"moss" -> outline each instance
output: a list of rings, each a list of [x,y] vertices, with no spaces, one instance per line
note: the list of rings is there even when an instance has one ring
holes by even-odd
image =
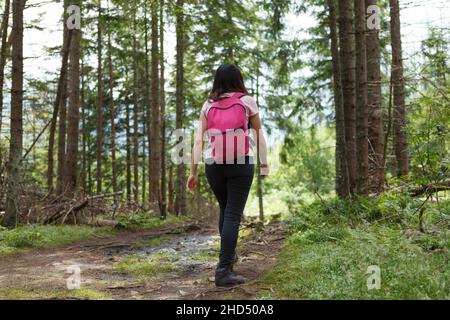
[[[124,258],[119,262],[114,263],[113,268],[115,272],[131,274],[139,278],[157,277],[157,276],[175,271],[172,262],[171,264],[172,255],[166,254],[158,254],[151,257],[140,255],[129,255]]]

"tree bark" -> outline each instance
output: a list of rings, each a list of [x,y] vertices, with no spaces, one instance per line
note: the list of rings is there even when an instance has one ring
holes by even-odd
[[[78,185],[77,182],[78,147],[79,133],[80,107],[80,57],[81,35],[81,31],[73,28],[73,40],[70,47],[70,66],[69,89],[68,118],[67,145],[67,151],[65,167],[65,187],[72,197],[75,193]]]
[[[60,73],[57,88],[56,95],[53,107],[53,111],[52,118],[50,126],[49,138],[47,166],[47,187],[49,191],[53,191],[54,159],[54,147],[56,131],[56,127],[58,119],[58,115],[60,111],[60,105],[62,104],[62,100],[63,90],[65,90],[65,80],[67,77],[69,50],[72,39],[72,31],[66,29],[63,38],[62,59]]]
[[[345,123],[345,138],[347,149],[347,163],[349,178],[349,183],[350,193],[354,194],[356,190],[357,167],[356,154],[356,118],[355,105],[356,101],[355,90],[355,41],[353,26],[353,5],[352,0],[341,0],[339,3],[339,30],[340,52],[341,78],[343,93],[343,100]]]
[[[167,215],[167,188],[166,159],[166,140],[166,122],[165,107],[166,109],[165,100],[165,78],[164,74],[165,70],[164,47],[164,0],[160,0],[160,21],[159,25],[160,33],[160,89],[161,127],[161,189],[160,214],[163,219],[165,219]]]
[[[57,179],[56,192],[58,195],[64,193],[64,182],[66,150],[67,126],[67,104],[68,86],[67,84],[68,80],[68,76],[66,73],[63,79],[62,90],[62,95],[60,100],[59,113],[58,138],[58,148],[57,171]]]
[[[368,90],[368,99],[369,127],[368,131],[369,147],[369,168],[370,172],[369,183],[369,191],[378,193],[383,190],[385,171],[385,166],[383,161],[384,143],[383,113],[381,105],[381,74],[380,65],[381,64],[379,30],[377,29],[368,29],[367,34],[366,48],[367,56],[367,68]],[[366,7],[377,4],[377,0],[366,0]]]
[[[356,47],[356,100],[357,104],[356,108],[357,120],[356,134],[357,140],[357,191],[358,195],[367,195],[368,193],[368,135],[368,123],[367,76],[366,36],[366,15],[365,0],[354,0],[355,29],[356,33],[355,39]]]
[[[7,50],[7,44],[8,30],[10,10],[10,0],[5,0],[5,4],[2,22],[0,30],[1,34],[0,60],[0,136],[1,134],[2,125],[3,117],[3,102],[4,74],[6,64]],[[0,164],[2,157],[0,154]]]
[[[177,0],[176,17],[176,130],[183,130],[184,112],[184,106],[185,102],[184,93],[184,53],[185,49],[184,14],[184,0]],[[179,164],[177,168],[176,196],[175,203],[175,210],[177,215],[181,215],[185,214],[186,210],[185,178],[185,168],[184,164]]]
[[[173,214],[174,212],[175,214],[174,199],[174,194],[175,190],[174,190],[173,171],[173,165],[171,164],[170,163],[169,168],[168,191],[168,211]]]
[[[345,135],[345,124],[341,78],[341,70],[338,45],[336,10],[335,0],[327,0],[329,15],[329,21],[332,61],[333,73],[334,97],[336,124],[336,192],[340,198],[346,198],[350,196],[349,182],[348,177],[347,154]]]
[[[147,14],[147,1],[144,4],[144,12],[145,26],[144,43],[145,57],[144,62],[145,66],[145,91],[144,96],[145,104],[144,108],[145,118],[145,129],[146,139],[143,144],[145,149],[147,143],[147,149],[144,150],[143,155],[143,187],[142,194],[143,198],[142,202],[146,204],[147,198],[145,198],[146,192],[146,184],[147,180],[145,180],[146,154],[146,150],[148,151],[148,175],[150,178],[151,172],[151,167],[150,163],[151,159],[151,119],[150,86],[150,78],[149,55],[148,40],[149,24]]]
[[[134,201],[137,205],[139,202],[139,144],[138,119],[139,114],[138,95],[137,91],[138,87],[138,68],[137,45],[136,32],[137,34],[136,25],[136,6],[133,13],[134,15],[133,26],[134,30],[133,35],[133,93],[133,189]]]
[[[7,227],[15,227],[18,221],[20,188],[20,180],[21,160],[23,145],[23,29],[23,13],[25,4],[25,0],[13,0],[13,18],[12,41],[12,78],[11,101],[10,145],[9,148],[9,159],[7,167],[7,179],[8,185],[5,215],[2,224]]]
[[[161,138],[159,95],[159,51],[158,36],[159,32],[158,27],[158,1],[151,1],[151,14],[152,18],[151,27],[151,40],[152,44],[151,61],[151,83],[152,99],[151,103],[152,107],[151,145],[150,148],[151,155],[150,166],[151,170],[150,179],[150,202],[151,208],[159,212],[160,188],[159,184],[160,180],[161,162],[161,150],[160,146]]]
[[[116,112],[114,100],[114,84],[113,73],[112,52],[111,35],[111,31],[112,30],[108,29],[108,55],[109,87],[110,116],[111,134],[110,132],[111,148],[111,157],[112,179],[112,183],[113,193],[118,193],[117,182],[116,144],[116,127],[115,122],[116,116]],[[114,202],[117,203],[117,197],[114,197]]]
[[[261,163],[259,153],[260,155],[260,147],[258,141],[258,139],[256,139],[257,143],[257,152],[256,156],[257,162],[257,193],[258,197],[259,215],[259,219],[261,224],[265,223],[264,222],[264,207],[263,190],[263,186],[261,172]],[[259,63],[257,68],[256,75],[256,101],[259,108],[260,105],[260,93],[259,89],[260,83],[260,76]]]
[[[96,113],[96,155],[97,169],[96,173],[97,191],[98,195],[102,193],[102,182],[103,174],[102,170],[103,142],[103,85],[102,81],[103,76],[102,71],[102,28],[101,23],[102,15],[101,0],[98,3],[97,39],[97,57],[98,61],[97,78],[97,90]]]
[[[392,60],[391,74],[393,86],[393,98],[394,110],[393,114],[394,136],[394,148],[397,166],[397,174],[399,177],[407,175],[409,171],[409,165],[407,147],[408,149],[406,130],[406,112],[404,86],[403,69],[402,47],[400,27],[400,17],[399,0],[390,0],[391,34]]]
[[[83,195],[90,194],[90,190],[88,189],[87,178],[88,167],[87,162],[87,144],[86,121],[86,116],[85,93],[85,77],[83,52],[81,55],[81,90],[80,94],[81,102],[81,121],[82,143],[82,169],[81,176],[83,192]]]
[[[130,204],[132,195],[131,194],[131,146],[130,113],[130,109],[128,101],[125,102],[126,106],[126,120],[125,118],[126,124],[125,123],[126,129],[126,180],[127,200],[128,204]]]

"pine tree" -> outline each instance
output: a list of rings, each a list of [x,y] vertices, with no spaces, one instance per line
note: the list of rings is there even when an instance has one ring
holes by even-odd
[[[369,189],[374,192],[379,192],[383,190],[385,172],[383,159],[384,145],[383,111],[382,112],[381,101],[382,96],[381,89],[381,74],[380,65],[381,64],[379,30],[376,28],[370,28],[367,32],[366,50],[367,54],[367,68],[368,90],[368,107],[369,127],[368,131],[369,147],[369,169],[371,172],[369,182]],[[372,6],[377,4],[377,0],[366,0],[366,7]]]
[[[137,32],[136,25],[136,21],[137,9],[135,3],[133,10],[134,19],[133,20],[133,82],[132,86],[133,106],[133,189],[134,201],[137,205],[139,202],[139,128],[138,122],[139,116],[138,89],[138,55],[137,40],[136,36]]]
[[[345,198],[350,196],[347,160],[347,151],[345,137],[345,123],[343,103],[343,96],[341,80],[341,70],[338,43],[336,12],[335,0],[327,0],[329,15],[328,20],[330,32],[331,48],[333,72],[334,98],[336,123],[336,192],[340,197]]]
[[[339,2],[339,36],[340,50],[341,78],[343,93],[343,101],[345,121],[345,138],[347,149],[347,164],[348,168],[350,192],[353,194],[356,190],[357,167],[356,154],[356,114],[355,105],[356,101],[355,84],[355,40],[353,24],[353,5],[352,0],[343,0]]]
[[[394,139],[394,150],[396,158],[397,170],[398,177],[407,175],[409,171],[408,148],[406,132],[406,113],[404,85],[402,47],[400,28],[400,15],[399,0],[390,0],[391,32],[392,63],[391,74],[393,89],[393,117]]]
[[[185,49],[184,16],[184,0],[177,0],[176,5],[176,130],[182,130],[183,128],[185,99],[184,92],[184,61]],[[175,210],[177,215],[185,214],[186,208],[185,179],[185,169],[184,164],[179,164],[177,170],[176,194],[175,203]]]
[[[0,135],[1,133],[3,117],[3,104],[4,100],[3,95],[4,81],[5,69],[7,58],[6,51],[7,53],[7,44],[8,30],[10,10],[10,0],[5,0],[5,5],[3,15],[2,23],[0,29],[1,36],[0,55]],[[0,164],[1,162],[1,154],[0,156]]]
[[[356,151],[357,157],[357,193],[360,195],[366,195],[368,191],[367,189],[368,175],[368,128],[367,73],[366,42],[366,15],[365,0],[355,0],[354,3],[355,28],[356,34],[355,38],[356,60],[356,113],[357,117],[356,134],[356,138],[357,146]]]
[[[81,35],[81,31],[77,29],[73,29],[73,41],[71,41],[70,52],[70,70],[68,86],[69,90],[68,117],[67,144],[67,150],[64,174],[65,188],[67,188],[68,192],[73,195],[77,187],[77,173],[78,151],[79,129],[80,95],[80,55]],[[77,5],[80,5],[80,1],[78,1]]]
[[[14,227],[18,222],[20,181],[21,161],[23,146],[23,37],[24,33],[23,18],[23,13],[25,4],[25,0],[13,0],[12,10],[13,14],[12,43],[12,78],[11,101],[11,115],[10,134],[9,159],[7,169],[7,179],[8,183],[7,196],[5,215],[2,222],[5,227]]]
[[[160,206],[161,212],[161,217],[166,219],[167,213],[167,188],[166,157],[166,113],[165,90],[165,78],[164,74],[165,70],[164,47],[164,8],[165,2],[164,0],[160,0],[159,24],[160,52],[160,88],[161,128],[161,202]]]
[[[154,210],[159,210],[160,193],[161,159],[161,139],[160,135],[161,133],[159,97],[159,63],[158,36],[159,32],[158,25],[158,1],[151,1],[151,41],[152,45],[151,56],[151,82],[152,102],[151,100],[152,111],[151,142],[149,146],[151,155],[150,162],[150,188],[149,192],[150,196],[150,204]]]
[[[96,112],[96,155],[97,169],[96,174],[97,192],[98,194],[102,193],[102,188],[103,172],[102,170],[103,154],[103,87],[102,55],[102,26],[101,22],[102,18],[102,12],[101,1],[98,1],[97,10],[98,10],[97,27],[97,89]]]

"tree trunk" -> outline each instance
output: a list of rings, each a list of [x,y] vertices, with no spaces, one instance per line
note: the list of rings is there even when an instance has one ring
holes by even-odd
[[[1,134],[2,125],[3,117],[3,103],[4,73],[6,64],[7,50],[8,25],[9,25],[10,4],[10,0],[5,0],[5,4],[2,22],[0,31],[1,35],[0,60],[0,136]],[[1,156],[0,154],[0,164],[1,162]]]
[[[151,170],[150,179],[150,204],[152,209],[159,211],[159,203],[160,189],[159,185],[161,165],[160,136],[161,131],[160,120],[159,93],[159,72],[158,68],[159,64],[158,37],[159,32],[158,27],[158,1],[151,1],[151,13],[152,17],[151,28],[151,39],[152,43],[151,62],[151,80],[152,99],[151,103],[152,107],[152,124],[151,129],[152,131],[150,147],[151,156],[150,165]]]
[[[12,78],[11,101],[10,147],[9,150],[9,159],[7,167],[7,179],[8,183],[5,215],[3,221],[3,225],[7,227],[16,227],[18,220],[19,208],[21,160],[23,145],[23,29],[23,13],[25,4],[25,0],[13,0],[13,18],[12,41]]]
[[[101,23],[102,15],[101,0],[98,3],[98,10],[97,33],[97,57],[98,61],[97,80],[97,90],[96,113],[96,153],[97,169],[96,174],[97,190],[97,194],[102,193],[102,180],[103,176],[102,167],[103,145],[103,103],[102,62],[102,28]]]
[[[357,129],[357,193],[360,195],[367,195],[368,170],[368,124],[367,77],[366,39],[366,15],[365,0],[354,0],[355,29],[356,33],[355,39],[356,47],[356,98]]]
[[[82,143],[82,169],[81,176],[83,192],[84,195],[89,194],[87,182],[87,144],[86,121],[86,116],[85,93],[85,80],[84,65],[84,61],[83,54],[81,54],[81,90],[80,94],[81,98],[81,121]]]
[[[356,190],[357,165],[356,156],[356,128],[355,124],[356,120],[355,104],[356,100],[355,91],[355,40],[353,28],[353,5],[352,0],[341,0],[339,3],[339,34],[340,48],[341,80],[343,92],[343,100],[345,124],[345,138],[347,149],[347,163],[349,178],[349,183],[350,193],[353,194]]]
[[[165,101],[165,78],[164,74],[165,70],[164,49],[164,0],[160,0],[160,21],[159,25],[160,33],[160,87],[160,97],[161,119],[161,196],[160,207],[161,211],[160,214],[163,219],[165,219],[167,215],[167,187],[166,162],[166,151],[165,149],[166,145],[165,141],[166,137],[166,132]]]
[[[175,214],[174,199],[174,195],[175,189],[174,191],[173,172],[173,165],[171,164],[170,163],[169,168],[168,191],[168,211],[173,214],[174,212]]]
[[[371,192],[379,193],[383,190],[385,171],[385,167],[383,162],[384,140],[383,115],[381,104],[381,75],[380,64],[381,60],[380,53],[379,29],[368,29],[367,34],[366,48],[367,56],[367,68],[368,90],[368,99],[369,127],[368,131],[369,147],[369,168],[370,172],[369,183],[369,188]],[[377,4],[377,0],[366,0],[366,7]]]
[[[145,194],[146,196],[146,189],[145,170],[146,164],[145,162],[146,150],[148,151],[148,175],[150,178],[151,172],[151,164],[150,166],[151,158],[151,119],[150,86],[149,48],[148,47],[148,29],[147,5],[147,1],[144,4],[144,12],[145,26],[144,43],[145,57],[144,61],[145,65],[145,91],[144,96],[145,104],[144,108],[145,118],[145,127],[146,139],[143,144],[145,148],[146,143],[149,149],[144,149],[143,155],[143,187],[142,194],[143,198],[142,202],[145,203],[146,201]]]
[[[69,194],[73,196],[77,187],[77,171],[78,149],[79,132],[80,92],[80,56],[81,34],[81,30],[73,29],[73,40],[70,47],[70,66],[69,89],[68,118],[67,145],[67,151],[65,169],[65,187],[69,193]]]
[[[130,116],[130,109],[128,101],[125,102],[126,106],[126,125],[125,123],[126,129],[126,181],[127,197],[127,201],[129,205],[131,202],[131,149]]]
[[[66,73],[63,79],[62,90],[62,95],[60,100],[59,113],[58,139],[58,148],[57,171],[57,181],[56,192],[59,196],[61,194],[65,191],[64,184],[64,172],[66,153],[67,122],[67,104],[68,86],[67,84],[68,80],[68,76]]]
[[[390,0],[391,34],[392,60],[391,74],[393,86],[393,100],[394,110],[393,115],[394,137],[394,148],[397,166],[397,174],[399,177],[407,175],[409,171],[409,165],[407,148],[406,123],[406,112],[404,86],[403,69],[402,47],[400,27],[400,12],[398,0]]]
[[[137,58],[136,19],[136,8],[134,8],[134,15],[133,26],[134,30],[133,35],[133,93],[133,189],[134,201],[137,205],[139,202],[139,143],[138,120],[139,110],[137,89],[138,85],[138,63]]]
[[[258,197],[259,213],[259,217],[260,223],[264,224],[264,211],[263,190],[262,182],[261,169],[261,163],[259,155],[260,153],[259,144],[257,141],[257,152],[256,156],[257,162],[257,193]],[[258,107],[260,104],[260,93],[259,89],[260,83],[259,79],[260,75],[259,64],[256,73],[256,100]]]
[[[336,11],[335,0],[327,0],[329,12],[329,22],[331,45],[332,62],[333,72],[334,98],[336,122],[336,192],[339,197],[346,198],[350,195],[349,187],[346,144],[345,137],[345,124],[342,89],[341,78],[341,70],[338,46],[337,24],[336,17]]]
[[[62,104],[62,100],[63,90],[65,90],[65,82],[67,78],[68,60],[69,54],[69,50],[72,39],[72,30],[65,30],[65,33],[63,37],[62,60],[59,78],[57,88],[56,95],[53,107],[53,111],[52,118],[50,126],[49,139],[48,152],[47,175],[47,187],[49,191],[53,191],[54,159],[54,147],[56,131],[56,127],[58,119],[58,115],[60,111],[60,105]]]
[[[177,0],[176,23],[176,98],[176,130],[183,130],[184,110],[185,99],[184,96],[184,52],[185,48],[184,17],[184,0]],[[185,168],[184,164],[179,164],[177,168],[176,196],[175,203],[175,210],[177,215],[185,214],[186,210],[185,178]]]
[[[142,151],[141,149],[142,154],[141,167],[142,165],[141,187],[141,198],[142,206],[145,207],[146,199],[147,201],[146,194],[146,185],[147,181],[146,172],[146,155],[147,147],[146,143],[147,129],[147,122],[145,114],[147,105],[145,105],[144,107],[143,105],[142,115],[143,119],[142,120],[143,131],[142,140]]]
[[[117,176],[116,153],[116,125],[115,127],[116,111],[114,101],[114,82],[113,75],[112,52],[111,35],[111,31],[109,28],[108,33],[108,53],[109,83],[109,90],[110,114],[111,134],[110,138],[111,142],[111,157],[112,179],[112,184],[113,192],[115,195],[118,191],[117,186]],[[117,203],[117,197],[114,197],[114,202]]]

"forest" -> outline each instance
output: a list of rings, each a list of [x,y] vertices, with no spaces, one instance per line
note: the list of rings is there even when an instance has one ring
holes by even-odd
[[[0,13],[0,299],[432,299],[450,300],[450,154],[450,4],[443,0],[338,0],[1,0]],[[235,267],[251,281],[228,290],[215,289],[211,279],[220,249],[216,224],[219,209],[200,163],[198,189],[192,194],[186,190],[192,146],[202,106],[210,94],[216,69],[223,63],[236,64],[242,71],[247,89],[258,105],[267,140],[270,175],[263,177],[259,160],[256,164],[254,181],[241,224],[238,244],[239,262]]]

